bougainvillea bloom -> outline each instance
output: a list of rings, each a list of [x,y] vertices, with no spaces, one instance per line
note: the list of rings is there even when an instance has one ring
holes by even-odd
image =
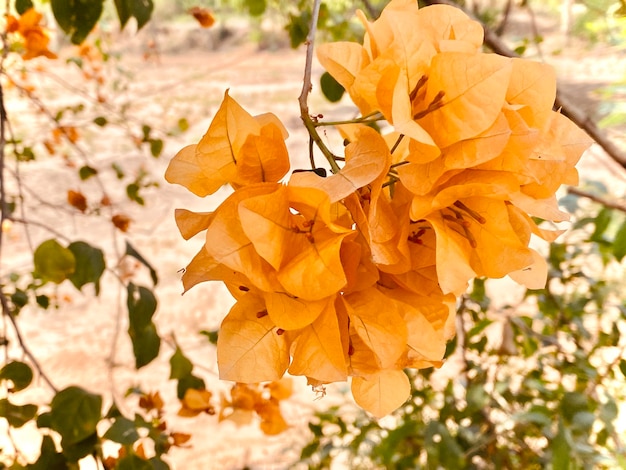
[[[43,17],[44,16],[33,8],[29,8],[18,18],[11,15],[6,16],[7,23],[6,28],[7,33],[17,33],[22,38],[24,51],[22,55],[23,59],[27,60],[42,56],[53,59],[58,56],[50,51],[48,47],[50,40],[45,30],[40,24]]]
[[[474,277],[510,277],[532,289],[544,286],[548,269],[544,260],[529,244],[533,235],[551,241],[561,232],[540,228],[533,217],[555,222],[568,220],[556,203],[555,192],[562,184],[577,184],[576,163],[590,142],[583,132],[552,108],[556,90],[554,73],[547,65],[483,53],[483,28],[455,7],[440,5],[418,9],[415,0],[392,0],[377,20],[369,23],[361,13],[366,31],[363,44],[342,42],[322,45],[318,50],[319,60],[349,94],[363,116],[388,122],[390,131],[384,134],[362,124],[348,124],[339,128],[347,143],[337,171],[326,178],[305,169],[285,179],[289,166],[284,127],[274,115],[251,116],[227,93],[206,134],[197,144],[184,147],[171,162],[165,177],[204,198],[228,183],[233,191],[214,212],[195,213],[179,208],[175,221],[186,240],[204,231],[206,243],[188,265],[182,278],[185,290],[209,279],[223,281],[237,301],[222,322],[217,348],[220,378],[247,384],[278,380],[286,373],[305,376],[313,387],[350,379],[355,402],[376,416],[383,416],[403,404],[411,390],[404,368],[440,367],[448,340],[453,336],[456,301]],[[274,433],[285,429],[272,404],[257,410]]]

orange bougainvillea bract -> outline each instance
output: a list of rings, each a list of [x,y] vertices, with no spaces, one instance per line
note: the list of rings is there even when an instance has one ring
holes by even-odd
[[[24,51],[22,55],[23,59],[27,60],[42,56],[52,59],[57,58],[57,55],[49,50],[48,47],[50,40],[47,33],[40,23],[44,16],[33,8],[29,8],[18,18],[11,15],[6,15],[6,33],[16,33],[22,39]]]
[[[323,44],[317,50],[319,61],[347,91],[362,115],[388,122],[382,134],[360,123],[340,126],[348,142],[336,173],[324,178],[309,169],[292,173],[288,180],[289,158],[284,141],[288,134],[274,114],[251,116],[227,93],[205,136],[196,144],[185,147],[172,159],[165,177],[203,198],[228,184],[233,191],[214,212],[200,213],[177,209],[176,220],[185,240],[204,231],[206,242],[182,274],[185,290],[207,280],[223,281],[237,301],[223,321],[217,347],[220,377],[240,384],[279,380],[285,373],[305,376],[313,387],[350,380],[354,401],[378,418],[401,406],[410,394],[410,383],[402,369],[441,366],[447,341],[454,335],[455,303],[475,277],[499,278],[507,276],[533,290],[545,286],[547,267],[543,257],[528,245],[533,235],[551,242],[560,232],[538,227],[534,218],[557,222],[569,219],[557,206],[555,192],[562,184],[577,184],[576,164],[591,139],[553,107],[556,89],[554,72],[547,65],[482,52],[483,28],[455,7],[440,5],[418,9],[415,0],[392,0],[374,23],[359,14],[367,32],[362,44],[346,42]]]

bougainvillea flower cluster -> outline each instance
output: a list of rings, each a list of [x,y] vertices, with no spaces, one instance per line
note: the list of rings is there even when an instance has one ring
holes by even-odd
[[[289,168],[285,129],[274,114],[251,116],[227,94],[203,139],[183,149],[172,160],[165,176],[203,198],[228,183],[234,190],[214,212],[194,213],[179,208],[176,220],[184,239],[204,231],[207,242],[186,268],[182,281],[186,290],[203,281],[216,280],[225,283],[237,301],[223,320],[218,341],[218,365],[222,379],[246,383],[278,380],[283,374],[304,375],[313,386],[349,380],[355,401],[375,416],[383,416],[403,404],[410,392],[410,383],[402,369],[441,366],[447,341],[454,335],[455,302],[475,277],[500,278],[507,275],[532,289],[546,285],[546,261],[528,245],[533,234],[551,242],[560,232],[541,229],[532,217],[558,222],[569,218],[557,205],[555,192],[562,184],[577,184],[576,163],[591,140],[553,107],[556,89],[554,72],[548,65],[482,52],[483,28],[455,7],[440,5],[418,9],[415,0],[393,0],[374,23],[362,18],[366,31],[363,43],[339,42],[319,46],[318,60],[347,91],[363,116],[389,123],[383,134],[361,123],[340,126],[347,141],[340,171],[325,178],[312,171],[296,171],[285,181]]]

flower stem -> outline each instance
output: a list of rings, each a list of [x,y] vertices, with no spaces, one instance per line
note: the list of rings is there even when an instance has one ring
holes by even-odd
[[[340,169],[336,161],[336,157],[328,148],[322,140],[316,129],[315,123],[311,117],[309,112],[308,101],[308,95],[312,89],[311,78],[312,65],[314,42],[319,14],[321,0],[315,0],[314,2],[310,30],[306,42],[307,48],[302,91],[298,99],[300,107],[301,118],[309,134],[311,140],[315,143],[326,158],[330,166],[333,173],[338,173]],[[313,163],[312,148],[310,145],[310,158]]]

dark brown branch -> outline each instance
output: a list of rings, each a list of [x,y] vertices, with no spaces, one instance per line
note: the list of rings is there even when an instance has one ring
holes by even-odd
[[[555,109],[560,109],[562,114],[566,116],[582,129],[614,160],[626,170],[626,152],[620,148],[601,130],[597,126],[593,119],[582,110],[563,95],[562,91],[557,90],[555,105]],[[484,43],[493,51],[501,55],[509,57],[519,57],[519,55],[509,48],[493,31],[483,24],[485,35]],[[446,4],[461,8],[455,3],[449,0],[426,0],[426,4]],[[470,15],[477,21],[479,21],[468,12],[464,10],[466,14]]]

